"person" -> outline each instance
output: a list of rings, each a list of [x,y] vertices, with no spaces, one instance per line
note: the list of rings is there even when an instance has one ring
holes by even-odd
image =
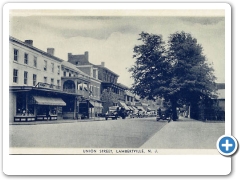
[[[26,114],[26,113],[25,109],[23,109],[22,114],[24,117]]]
[[[48,121],[50,117],[50,113],[48,107],[46,110],[46,115]]]

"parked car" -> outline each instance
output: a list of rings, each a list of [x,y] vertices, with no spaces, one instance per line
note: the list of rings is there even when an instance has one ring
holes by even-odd
[[[158,121],[162,119],[163,120],[169,120],[169,122],[172,118],[172,116],[171,109],[169,108],[164,109],[160,110],[162,109],[158,109],[158,110],[156,118],[157,122]]]

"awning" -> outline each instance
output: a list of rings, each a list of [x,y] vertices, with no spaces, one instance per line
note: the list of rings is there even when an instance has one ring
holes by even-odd
[[[149,108],[151,107],[147,107],[147,110],[150,111],[154,111],[156,110]]]
[[[131,110],[134,110],[133,107],[129,106],[127,107]]]
[[[141,106],[137,106],[137,109],[141,111],[145,111],[145,109]]]
[[[93,101],[89,101],[89,108],[93,108],[94,106],[94,102]]]
[[[119,105],[126,110],[130,110],[128,106],[123,102],[121,101],[119,101]]]
[[[60,106],[66,106],[66,103],[60,98],[45,97],[39,96],[33,96],[34,100],[35,100],[35,104],[41,105],[45,105]]]
[[[136,107],[132,106],[132,107],[134,111],[138,111],[138,109]]]

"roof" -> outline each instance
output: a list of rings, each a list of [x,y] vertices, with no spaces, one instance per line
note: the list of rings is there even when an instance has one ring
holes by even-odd
[[[217,95],[218,95],[217,99],[225,99],[225,89],[218,89],[217,91]]]
[[[130,89],[128,87],[120,83],[117,83],[119,86],[125,89]]]
[[[66,61],[62,61],[61,65],[62,63],[62,65],[67,67],[79,73],[88,77],[90,76],[88,75],[79,69],[74,65],[73,64]]]
[[[38,52],[44,55],[49,57],[50,58],[54,59],[60,62],[65,61],[61,59],[48,53],[33,46],[22,41],[11,36],[9,36],[9,40],[17,43],[29,48]]]
[[[107,68],[101,65],[93,65],[99,68],[105,69],[106,70],[110,72],[116,76],[119,77],[119,75]]]
[[[127,96],[134,97],[134,94],[132,93],[128,90],[126,90],[125,93]]]

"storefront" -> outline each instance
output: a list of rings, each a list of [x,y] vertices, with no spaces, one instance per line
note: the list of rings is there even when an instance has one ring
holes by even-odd
[[[9,100],[10,102],[9,111],[10,109],[9,117],[9,121],[12,122],[21,122],[34,121],[55,120],[62,119],[63,117],[63,107],[66,107],[67,103],[64,99],[70,99],[70,97],[75,97],[75,96],[60,92],[59,90],[57,91],[50,91],[46,89],[42,89],[30,87],[10,87],[10,96]]]
[[[40,96],[35,96],[37,95],[33,96],[33,104],[35,107],[36,120],[57,120],[58,118],[58,110],[60,109],[62,109],[58,107],[66,106],[66,103],[60,98],[46,97]]]

